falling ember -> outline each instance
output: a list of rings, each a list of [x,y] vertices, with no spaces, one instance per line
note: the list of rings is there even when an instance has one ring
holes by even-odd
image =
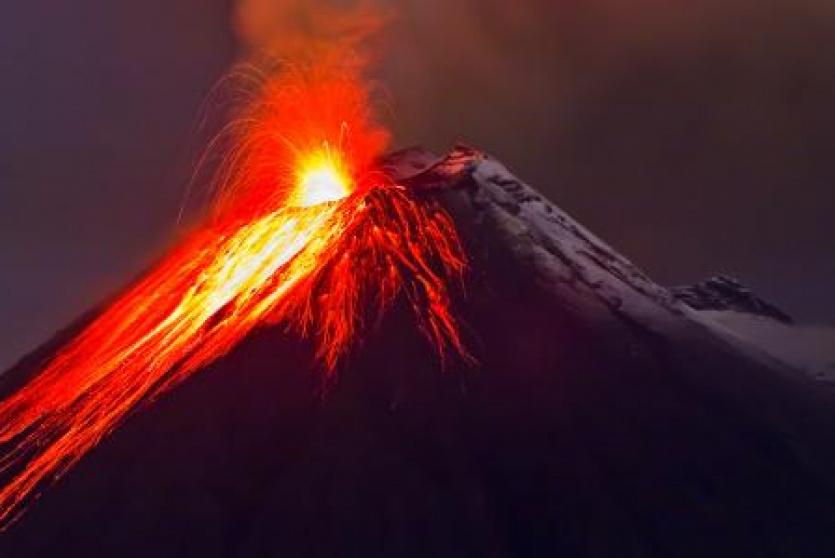
[[[0,404],[0,476],[9,479],[0,489],[0,525],[10,523],[38,491],[62,475],[138,406],[152,400],[229,351],[254,328],[266,324],[285,324],[316,338],[318,358],[329,373],[359,335],[367,311],[381,312],[401,293],[409,300],[420,328],[442,356],[448,349],[465,354],[449,304],[448,282],[459,279],[466,263],[453,224],[445,213],[429,201],[418,199],[373,168],[387,144],[387,133],[372,122],[368,94],[355,66],[327,60],[266,79],[255,102],[232,128],[236,142],[217,178],[219,193],[204,223],[54,356],[32,379]]]

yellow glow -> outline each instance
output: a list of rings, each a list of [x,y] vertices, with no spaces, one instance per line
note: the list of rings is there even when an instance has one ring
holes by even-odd
[[[338,160],[331,156],[330,151],[326,148],[314,153],[301,163],[299,167],[297,186],[291,200],[291,204],[300,207],[308,207],[324,203],[336,201],[344,198],[352,192],[352,181]]]

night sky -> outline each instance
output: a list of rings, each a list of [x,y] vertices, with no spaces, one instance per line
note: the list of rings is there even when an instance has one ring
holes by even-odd
[[[486,149],[665,285],[694,282],[721,271],[733,275],[804,322],[835,323],[835,84],[835,5],[825,0],[635,0],[629,3],[618,0],[403,0],[389,2],[399,13],[380,43],[375,75],[386,92],[388,118],[398,146],[420,143],[441,152],[458,140]],[[7,0],[0,16],[0,355],[1,370],[93,304],[116,291],[178,238],[177,217],[192,162],[203,142],[198,113],[208,92],[238,55],[240,46],[231,26],[232,1],[182,0]],[[282,29],[302,28],[308,23],[282,12]]]

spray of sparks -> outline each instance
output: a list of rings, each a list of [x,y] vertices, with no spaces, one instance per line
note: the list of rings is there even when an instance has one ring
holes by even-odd
[[[450,349],[465,354],[449,304],[448,282],[460,278],[465,262],[454,227],[446,214],[427,200],[421,200],[373,169],[374,163],[387,145],[388,135],[369,115],[369,92],[352,65],[327,61],[269,77],[261,86],[255,102],[232,127],[236,142],[217,178],[218,194],[204,222],[47,363],[27,384],[0,403],[0,476],[10,479],[0,487],[0,525],[12,521],[39,490],[60,477],[139,405],[153,399],[226,353],[259,324],[285,324],[316,338],[318,358],[330,372],[356,339],[369,312],[381,312],[401,293],[411,302],[419,326],[441,355]]]

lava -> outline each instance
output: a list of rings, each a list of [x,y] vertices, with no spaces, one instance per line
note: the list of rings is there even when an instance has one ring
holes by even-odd
[[[372,119],[369,91],[356,64],[328,59],[272,75],[263,82],[252,104],[229,128],[235,141],[216,177],[217,194],[204,222],[58,352],[23,386],[0,403],[0,478],[7,479],[0,489],[0,524],[9,525],[39,491],[62,476],[129,415],[229,351],[255,327],[281,323],[316,339],[317,357],[329,374],[361,334],[369,313],[382,312],[401,294],[410,302],[420,328],[442,356],[450,349],[466,356],[450,306],[450,284],[461,279],[466,261],[451,219],[428,199],[421,199],[374,168],[375,162],[387,146],[388,133]]]

